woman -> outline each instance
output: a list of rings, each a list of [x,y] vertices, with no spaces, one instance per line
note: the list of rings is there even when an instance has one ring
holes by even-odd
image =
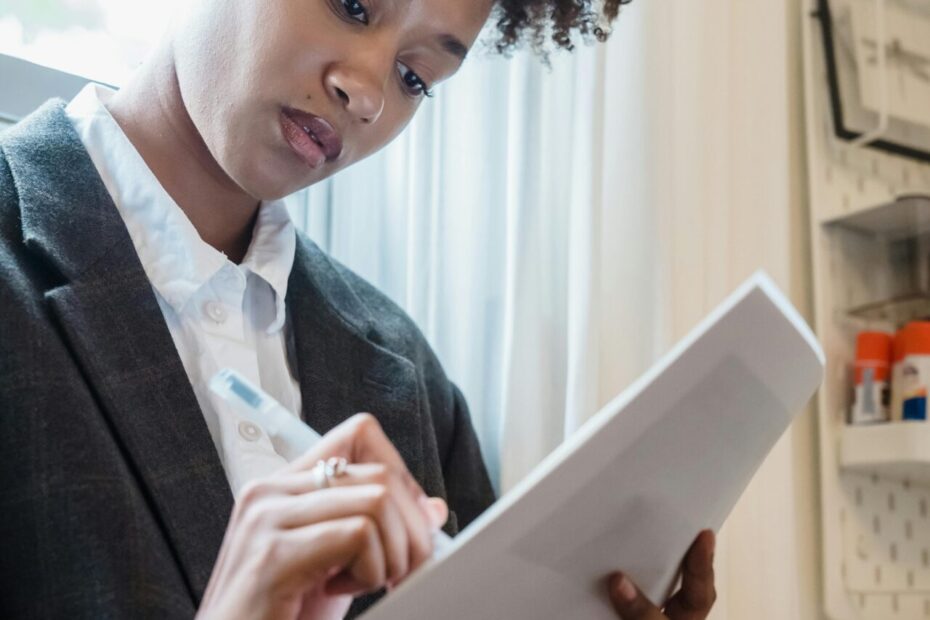
[[[583,0],[247,0],[197,0],[129,83],[117,93],[91,85],[69,104],[50,102],[4,135],[0,144],[0,365],[0,448],[4,457],[0,570],[1,616],[330,618],[344,615],[352,597],[398,584],[430,555],[435,528],[455,533],[494,500],[462,394],[447,379],[418,329],[386,297],[295,232],[279,200],[377,151],[400,132],[435,85],[455,73],[493,10],[503,51],[527,39],[542,50],[548,36],[559,46],[570,47],[572,33],[596,34],[617,15],[619,0],[600,6]],[[206,381],[222,365],[239,369],[326,436],[310,454],[286,465],[262,430],[238,418],[210,395]],[[713,602],[712,534],[701,534],[686,558],[682,588],[665,607],[672,619],[705,618]],[[619,573],[609,580],[610,598],[623,618],[666,618]],[[355,616],[374,600],[364,596],[350,612]]]

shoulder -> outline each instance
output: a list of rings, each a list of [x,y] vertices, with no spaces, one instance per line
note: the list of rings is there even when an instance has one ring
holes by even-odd
[[[19,197],[8,159],[2,147],[4,135],[0,133],[0,273],[4,274],[6,280],[16,275],[14,254],[19,254],[22,250],[21,216],[19,206]]]
[[[9,141],[15,138],[14,128],[0,133],[0,297],[3,301],[3,310],[0,314],[0,330],[7,331],[10,340],[33,337],[38,320],[45,317],[43,292],[59,282],[59,274],[34,247],[26,242],[22,201],[32,189],[22,187],[14,171],[15,163],[7,149]],[[15,330],[8,327],[14,324],[18,326]]]
[[[59,99],[52,99],[12,126],[0,130],[0,242],[6,246],[23,243],[21,201],[29,198],[42,203],[47,196],[54,195],[58,186],[49,173],[51,169],[73,187],[78,181],[88,181],[77,177],[88,168],[80,165],[80,157],[87,158],[82,145],[73,130],[64,112],[65,103]]]
[[[13,179],[8,160],[3,148],[4,140],[6,136],[6,132],[0,132],[0,214],[2,231],[6,232],[7,220],[18,203],[18,200]]]
[[[6,156],[2,148],[3,140],[3,133],[0,133],[0,204],[7,205],[15,201],[15,195],[12,176]]]

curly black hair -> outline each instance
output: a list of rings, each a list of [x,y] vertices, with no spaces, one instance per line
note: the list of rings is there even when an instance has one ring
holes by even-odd
[[[497,0],[492,18],[497,26],[492,43],[498,53],[508,54],[521,46],[527,45],[535,52],[546,58],[551,50],[573,50],[577,35],[585,42],[593,40],[605,41],[609,36],[612,23],[616,18],[622,5],[628,4],[633,0]]]

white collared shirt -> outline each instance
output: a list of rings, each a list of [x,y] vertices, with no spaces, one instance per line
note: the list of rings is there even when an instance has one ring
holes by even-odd
[[[234,495],[251,479],[268,474],[286,464],[261,428],[241,418],[208,390],[209,379],[222,367],[232,367],[281,402],[290,412],[301,412],[301,396],[293,361],[288,359],[285,298],[296,247],[296,232],[282,201],[262,203],[256,219],[251,243],[241,264],[236,265],[222,253],[203,241],[183,210],[169,196],[104,105],[115,91],[90,83],[68,104],[66,111],[116,205],[148,277],[207,424]]]

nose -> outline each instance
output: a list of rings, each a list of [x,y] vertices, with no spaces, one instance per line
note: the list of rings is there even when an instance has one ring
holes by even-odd
[[[375,73],[341,64],[330,67],[325,78],[325,85],[330,95],[340,101],[349,114],[354,118],[366,124],[374,123],[380,116],[384,108],[384,98],[383,81],[376,80]]]

